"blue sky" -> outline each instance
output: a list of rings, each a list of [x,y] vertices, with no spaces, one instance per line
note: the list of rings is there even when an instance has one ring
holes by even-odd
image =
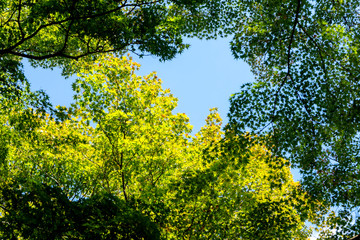
[[[211,107],[218,107],[220,115],[226,123],[230,95],[238,91],[241,84],[254,80],[247,64],[240,60],[235,60],[231,53],[229,46],[229,39],[223,39],[204,41],[193,39],[189,39],[191,47],[171,61],[161,62],[155,57],[149,56],[139,59],[136,55],[132,55],[135,61],[141,64],[141,68],[138,75],[146,75],[155,70],[158,75],[163,81],[163,88],[170,88],[172,93],[179,99],[177,112],[182,112],[189,116],[191,124],[194,126],[193,133],[195,133],[204,125],[206,117]],[[31,84],[33,90],[43,89],[47,92],[54,106],[59,105],[69,106],[72,101],[72,95],[71,84],[75,78],[65,79],[61,76],[60,68],[52,71],[48,69],[34,68],[25,63],[25,72]]]

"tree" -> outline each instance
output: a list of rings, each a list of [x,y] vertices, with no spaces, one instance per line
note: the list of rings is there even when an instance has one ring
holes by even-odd
[[[93,238],[115,239],[138,238],[194,239],[205,238],[220,239],[229,238],[252,239],[256,238],[269,239],[306,239],[309,233],[304,224],[304,220],[316,220],[316,213],[321,209],[292,179],[286,160],[274,157],[259,143],[253,142],[251,137],[235,135],[229,131],[225,136],[221,129],[221,120],[216,110],[212,110],[203,129],[194,137],[190,136],[191,127],[185,114],[172,114],[177,102],[168,89],[162,89],[160,79],[153,73],[144,77],[137,76],[135,72],[139,66],[125,57],[117,58],[111,55],[102,55],[94,64],[82,59],[77,63],[78,79],[73,86],[75,93],[75,102],[70,109],[59,108],[59,117],[55,119],[28,108],[15,108],[7,115],[1,115],[1,174],[1,219],[0,232],[5,238],[10,235],[41,239],[50,235],[60,239],[66,236],[80,239]],[[41,224],[55,218],[63,219],[47,231],[34,231],[36,224]],[[137,230],[145,227],[149,230],[142,235],[131,235],[142,233]],[[27,221],[34,215],[40,216],[34,221]]]
[[[5,0],[0,3],[1,18],[0,25],[0,57],[7,56],[17,56],[35,60],[53,59],[55,58],[61,62],[65,58],[76,59],[91,54],[115,51],[120,52],[127,50],[139,50],[141,54],[150,53],[159,56],[164,60],[172,58],[177,53],[182,51],[186,46],[182,40],[182,36],[198,34],[205,29],[215,27],[210,25],[204,26],[208,22],[216,23],[218,3],[207,1],[124,1],[96,0],[92,1],[82,0],[42,1],[19,0]]]
[[[88,198],[82,198],[71,202],[61,188],[35,182],[30,183],[20,182],[20,180],[7,185],[2,185],[0,192],[0,197],[5,214],[1,219],[0,232],[1,236],[7,239],[14,239],[20,236],[24,239],[62,239],[66,238],[77,239],[159,239],[160,233],[155,223],[151,222],[149,218],[119,199],[115,196],[104,193],[99,193]]]
[[[359,16],[358,1],[318,1],[296,0],[279,1],[275,0],[245,1],[240,0],[233,4],[231,14],[237,13],[236,27],[231,30],[235,35],[230,46],[235,56],[249,63],[256,78],[256,83],[243,85],[240,92],[232,96],[230,114],[231,128],[241,133],[247,130],[267,138],[267,145],[274,154],[289,158],[294,167],[299,168],[303,176],[302,185],[312,195],[342,209],[334,220],[332,226],[337,228],[336,236],[340,239],[351,237],[359,232],[360,221],[357,217],[359,202],[359,87],[358,51],[359,47]]]
[[[150,1],[90,0],[42,0],[38,1],[26,0],[1,0],[0,8],[0,99],[12,97],[13,101],[22,101],[21,94],[33,95],[33,99],[38,104],[34,107],[54,111],[44,92],[31,93],[28,82],[23,73],[22,59],[29,59],[32,65],[50,68],[57,66],[62,67],[64,75],[68,76],[77,71],[72,68],[71,60],[87,57],[92,62],[98,53],[112,52],[123,53],[131,51],[141,56],[148,54],[156,55],[162,60],[169,60],[189,46],[183,42],[183,37],[205,36],[218,27],[219,11],[220,4],[216,1],[200,0],[189,1],[183,0],[166,1],[162,0]]]
[[[273,158],[260,142],[256,142],[249,136],[237,136],[230,132],[224,134],[221,130],[221,119],[216,109],[212,109],[206,120],[206,124],[195,137],[192,144],[201,150],[196,163],[193,159],[191,168],[185,169],[180,181],[176,182],[177,192],[175,196],[181,199],[172,201],[180,210],[181,218],[179,227],[183,229],[186,238],[193,239],[209,238],[214,239],[307,239],[312,232],[303,224],[305,220],[318,220],[317,212],[325,210],[317,202],[313,202],[301,188],[299,184],[293,181],[287,160],[278,158]],[[182,199],[187,199],[185,203]]]

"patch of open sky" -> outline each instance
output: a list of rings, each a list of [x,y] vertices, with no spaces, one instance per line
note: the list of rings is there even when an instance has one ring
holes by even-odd
[[[174,111],[184,113],[190,118],[190,123],[194,126],[193,133],[197,133],[204,124],[210,108],[217,107],[225,125],[227,121],[227,115],[229,108],[229,99],[230,95],[239,91],[242,84],[248,82],[253,82],[254,78],[248,65],[244,62],[239,60],[235,60],[231,53],[229,43],[231,39],[208,40],[210,41],[191,39],[187,41],[191,44],[190,48],[186,50],[171,61],[161,62],[155,57],[147,57],[141,58],[133,56],[134,60],[141,64],[139,75],[145,75],[153,71],[157,72],[158,77],[162,79],[164,88],[170,88],[171,92],[179,99],[178,106]]]

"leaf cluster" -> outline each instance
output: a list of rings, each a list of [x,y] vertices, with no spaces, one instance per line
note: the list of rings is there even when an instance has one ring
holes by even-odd
[[[244,17],[238,20],[238,28],[233,28],[234,36],[231,45],[234,56],[246,60],[257,78],[255,84],[246,84],[241,87],[240,92],[231,97],[230,120],[232,127],[239,132],[250,131],[255,134],[266,136],[267,146],[277,155],[289,158],[294,167],[298,167],[303,176],[302,184],[310,194],[334,206],[339,206],[347,211],[358,212],[359,200],[359,170],[359,106],[358,56],[359,36],[358,1],[323,1],[291,0],[285,1],[266,0],[262,1],[240,1],[242,6],[235,10],[243,13]],[[349,231],[348,236],[355,235],[356,231]]]
[[[98,0],[94,1],[82,0],[69,0],[53,1],[43,0],[39,1],[25,0],[3,0],[0,7],[1,14],[0,21],[0,56],[17,56],[32,59],[34,64],[38,64],[40,60],[50,60],[45,62],[45,66],[54,66],[54,64],[63,64],[66,59],[77,59],[91,54],[109,52],[139,51],[141,55],[148,53],[158,56],[163,60],[171,59],[178,53],[183,51],[187,46],[181,38],[185,35],[193,35],[204,30],[212,18],[214,23],[219,17],[216,10],[218,6],[215,2],[203,0],[184,0],[168,1],[162,0],[150,1],[128,1]]]
[[[87,198],[81,198],[71,202],[61,188],[33,182],[27,182],[25,183],[20,180],[12,182],[6,185],[2,185],[0,192],[0,198],[2,203],[3,215],[1,219],[0,232],[1,236],[8,239],[12,239],[16,238],[20,235],[23,239],[132,239],[159,239],[160,235],[156,225],[147,217],[142,214],[129,204],[126,203],[115,196],[104,193],[100,193]]]

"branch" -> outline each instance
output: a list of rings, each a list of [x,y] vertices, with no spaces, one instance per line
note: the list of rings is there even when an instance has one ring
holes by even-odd
[[[22,5],[21,0],[19,0],[18,12],[17,23],[19,27],[20,33],[23,39],[25,36],[25,34],[21,25],[21,11]]]
[[[127,198],[126,190],[125,177],[123,169],[121,169],[122,186],[123,191],[125,200],[126,202],[128,201]],[[122,151],[120,159],[121,163],[121,167],[122,167],[123,161],[123,153]]]
[[[11,51],[7,53],[13,54],[13,55],[22,57],[35,60],[44,60],[49,58],[58,57],[62,57],[70,59],[77,60],[85,56],[86,56],[97,53],[105,53],[118,51],[123,49],[127,46],[125,45],[124,45],[119,48],[116,48],[108,50],[100,51],[98,50],[90,51],[80,54],[76,56],[72,56],[64,53],[61,51],[54,53],[41,56],[30,55],[28,54]],[[1,56],[1,52],[0,50],[0,54]]]
[[[64,52],[66,49],[70,33],[71,28],[74,21],[70,21],[68,28],[66,31],[65,36],[64,43],[62,49],[58,52]]]
[[[324,59],[322,53],[324,52],[317,42],[315,40],[306,30],[299,22],[299,26],[303,32],[307,35],[311,42],[313,42],[313,43],[318,50],[321,61],[322,67],[326,78],[328,79],[328,74],[326,68]]]
[[[13,12],[7,20],[8,21],[4,22],[5,23],[0,26],[4,26],[7,25],[9,22],[14,21],[12,19],[17,10],[14,10]]]
[[[11,211],[6,208],[0,205],[0,208],[7,212],[9,212]]]
[[[293,26],[292,31],[289,42],[288,50],[287,55],[287,68],[288,70],[279,87],[275,94],[274,108],[273,109],[272,118],[274,117],[275,113],[275,108],[277,104],[278,100],[278,96],[280,91],[284,85],[286,81],[286,79],[290,76],[291,68],[290,60],[291,58],[291,51],[292,45],[294,38],[296,27],[298,25],[299,21],[298,21],[301,5],[301,0],[298,0],[298,1],[295,18]]]
[[[357,235],[349,239],[350,240],[360,240],[360,234],[358,235]]]
[[[135,8],[140,7],[144,5],[149,5],[154,4],[160,2],[160,0],[149,2],[146,3],[142,2],[138,4],[129,4],[125,1],[122,5],[110,10],[96,14],[81,16],[71,16],[65,19],[58,21],[51,22],[40,26],[32,33],[26,37],[22,30],[20,23],[21,0],[18,10],[19,14],[17,23],[19,24],[19,28],[22,36],[18,42],[11,46],[5,49],[0,49],[0,56],[6,54],[11,54],[22,57],[37,60],[41,60],[58,56],[73,59],[78,59],[84,56],[95,53],[97,52],[91,52],[75,56],[68,55],[63,52],[63,50],[52,54],[48,54],[43,56],[38,56],[12,51],[25,42],[31,39],[37,35],[41,30],[49,27],[54,25],[58,25],[63,23],[76,21],[80,20],[84,20],[101,17],[118,11],[126,7],[131,7]],[[117,50],[121,50],[119,49],[115,49],[111,51]],[[125,47],[127,46],[122,46]]]
[[[192,227],[194,223],[195,217],[195,212],[197,209],[197,203],[195,202],[193,209],[193,213],[190,215],[193,216],[191,220],[191,222],[188,228],[184,230],[183,235],[184,237],[185,235],[185,233],[190,231],[190,237],[191,237],[193,233],[194,232],[189,230],[192,230]]]

